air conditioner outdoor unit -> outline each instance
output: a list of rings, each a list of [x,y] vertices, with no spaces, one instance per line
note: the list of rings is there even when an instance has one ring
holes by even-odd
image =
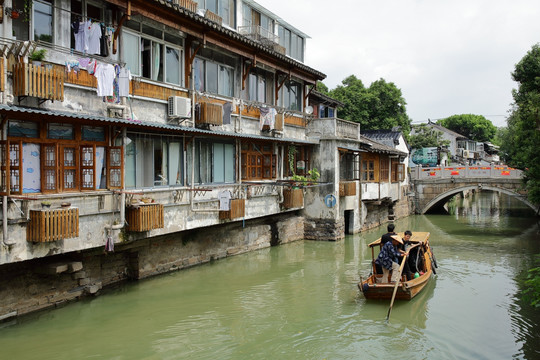
[[[463,150],[463,157],[465,158],[469,158],[469,150]]]
[[[168,100],[168,116],[176,118],[191,118],[191,99],[186,97],[175,96],[171,96]]]

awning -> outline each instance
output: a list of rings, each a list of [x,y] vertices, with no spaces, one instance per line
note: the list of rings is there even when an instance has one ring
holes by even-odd
[[[224,137],[246,139],[272,141],[276,142],[317,145],[319,143],[317,139],[309,140],[310,139],[279,138],[260,135],[207,130],[195,128],[155,122],[116,118],[97,115],[43,109],[26,107],[11,105],[0,104],[0,114],[5,115],[14,113],[25,114],[34,114],[48,117],[54,119],[62,118],[67,120],[71,119],[76,120],[85,120],[103,123],[110,123],[129,128],[144,128],[148,130],[157,131],[163,130],[169,133],[186,134],[217,137]]]

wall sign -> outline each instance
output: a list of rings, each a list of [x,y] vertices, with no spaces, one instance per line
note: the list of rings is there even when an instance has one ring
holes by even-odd
[[[335,206],[336,204],[336,198],[334,195],[330,194],[328,194],[327,196],[326,194],[324,201],[327,207],[331,208]]]

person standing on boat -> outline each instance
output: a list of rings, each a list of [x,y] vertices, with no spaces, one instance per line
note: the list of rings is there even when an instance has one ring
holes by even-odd
[[[412,233],[409,229],[404,232],[404,236],[402,240],[402,245],[399,245],[398,249],[402,250],[403,254],[404,253],[408,252],[408,250],[412,245],[410,241],[411,236],[412,238]],[[414,279],[414,275],[411,270],[410,267],[409,261],[406,261],[406,262],[404,266],[403,272],[406,276],[407,280],[411,280]],[[402,261],[401,258],[400,261]]]
[[[398,263],[400,256],[407,254],[397,247],[404,244],[402,240],[399,236],[395,235],[390,237],[392,241],[388,241],[383,245],[381,250],[375,262],[377,264],[381,266],[383,271],[383,276],[381,282],[387,282],[389,273],[392,270],[391,282],[399,281],[399,263]],[[379,278],[376,279],[379,281]]]
[[[387,233],[382,235],[381,238],[381,244],[383,245],[387,242],[392,242],[392,236],[397,235],[394,230],[395,230],[395,225],[392,223],[391,223],[387,225]]]

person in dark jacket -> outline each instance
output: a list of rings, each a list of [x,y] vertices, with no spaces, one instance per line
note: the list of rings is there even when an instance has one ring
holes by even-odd
[[[392,237],[393,235],[397,235],[394,230],[395,230],[395,226],[393,223],[389,223],[387,227],[387,233],[382,235],[381,238],[381,243],[383,246],[386,242],[390,242],[392,241]]]
[[[381,266],[383,271],[382,279],[378,278],[377,279],[378,282],[387,282],[390,271],[392,270],[392,273],[390,282],[394,282],[399,281],[399,267],[400,267],[398,262],[401,256],[406,254],[404,251],[398,248],[400,245],[404,245],[402,240],[399,236],[395,235],[391,237],[392,241],[388,241],[383,245],[381,250],[375,262],[376,264]]]

